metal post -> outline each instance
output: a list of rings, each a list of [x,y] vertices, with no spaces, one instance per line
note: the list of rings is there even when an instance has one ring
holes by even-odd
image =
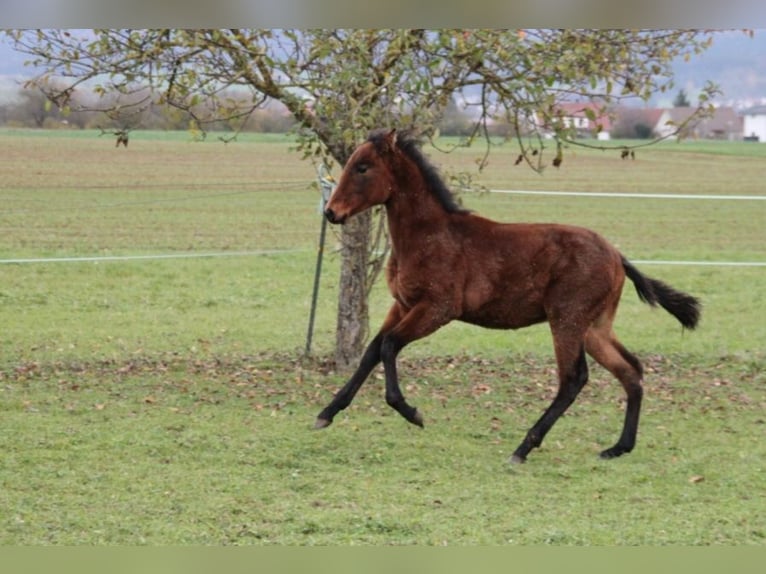
[[[310,354],[315,318],[322,264],[326,233],[327,221],[324,215],[324,208],[335,186],[335,182],[329,173],[326,166],[323,164],[319,167],[318,174],[318,179],[321,196],[320,208],[321,218],[321,223],[319,243],[313,288],[312,299],[305,351],[306,357]]]

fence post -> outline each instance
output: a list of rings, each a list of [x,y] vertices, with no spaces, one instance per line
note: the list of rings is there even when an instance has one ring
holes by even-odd
[[[318,182],[321,195],[320,206],[321,222],[319,244],[315,272],[308,329],[306,341],[305,352],[306,356],[310,355],[318,296],[319,287],[326,233],[327,221],[324,215],[324,208],[335,186],[335,182],[324,163],[318,167]]]

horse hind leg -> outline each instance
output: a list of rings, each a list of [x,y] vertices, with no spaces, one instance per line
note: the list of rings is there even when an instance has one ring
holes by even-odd
[[[523,463],[531,450],[540,446],[545,436],[555,423],[574,401],[588,380],[588,369],[581,337],[573,337],[566,341],[554,335],[554,339],[558,367],[559,387],[556,395],[552,403],[540,418],[530,429],[524,439],[514,452],[510,460],[511,463]]]
[[[620,436],[616,444],[600,453],[601,458],[608,459],[615,458],[632,451],[635,446],[643,393],[642,384],[643,370],[640,361],[622,345],[616,338],[609,324],[609,328],[592,328],[586,336],[586,350],[592,357],[620,381],[626,393],[627,398],[623,428]]]

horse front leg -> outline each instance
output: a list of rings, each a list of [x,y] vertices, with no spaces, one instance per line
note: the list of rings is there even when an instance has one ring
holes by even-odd
[[[320,429],[325,428],[331,424],[336,414],[349,406],[360,388],[371,372],[381,360],[381,343],[383,339],[383,335],[381,331],[372,341],[368,346],[356,370],[345,385],[335,394],[332,400],[321,412],[318,416],[315,422],[314,429]]]

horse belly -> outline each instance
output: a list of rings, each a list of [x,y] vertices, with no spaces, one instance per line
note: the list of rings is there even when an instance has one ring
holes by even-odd
[[[467,310],[459,317],[460,321],[487,328],[498,329],[517,329],[546,321],[546,315],[541,304],[530,304],[518,306],[506,301],[501,301],[486,304],[473,310]]]
[[[516,329],[544,321],[546,317],[543,305],[543,292],[536,278],[528,277],[521,280],[514,274],[508,271],[502,260],[483,269],[473,269],[468,275],[462,295],[462,313],[459,320],[487,328],[508,329]]]

